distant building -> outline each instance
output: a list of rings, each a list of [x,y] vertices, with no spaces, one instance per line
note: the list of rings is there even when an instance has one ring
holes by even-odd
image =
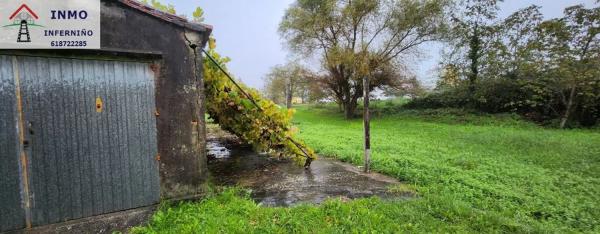
[[[302,104],[304,103],[302,98],[300,97],[293,97],[292,99],[292,103],[295,104]]]

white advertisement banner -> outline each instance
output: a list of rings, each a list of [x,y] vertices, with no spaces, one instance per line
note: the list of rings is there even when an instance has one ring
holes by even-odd
[[[100,49],[100,0],[0,0],[0,49]]]

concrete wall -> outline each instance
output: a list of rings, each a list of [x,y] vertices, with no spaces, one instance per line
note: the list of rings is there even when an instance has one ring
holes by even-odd
[[[162,54],[162,59],[155,65],[153,69],[157,75],[156,82],[156,91],[158,146],[160,170],[161,198],[175,199],[192,196],[201,192],[202,186],[207,173],[205,149],[206,141],[204,114],[204,96],[202,78],[202,61],[201,54],[193,49],[191,45],[202,48],[208,38],[210,32],[202,32],[191,30],[181,26],[170,23],[136,9],[130,8],[117,1],[102,0],[101,37],[101,43],[102,49],[116,50],[127,50],[145,52],[154,52]]]

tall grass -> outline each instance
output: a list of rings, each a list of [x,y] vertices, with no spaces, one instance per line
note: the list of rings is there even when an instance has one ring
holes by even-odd
[[[417,186],[422,198],[431,202],[417,212],[426,212],[451,224],[463,225],[475,231],[559,232],[570,231],[600,231],[600,132],[589,130],[561,130],[545,129],[520,120],[514,116],[500,116],[462,113],[456,110],[431,111],[400,111],[392,115],[374,119],[372,123],[372,157],[374,169]],[[347,121],[330,109],[315,109],[308,106],[299,107],[295,120],[301,131],[300,136],[319,153],[360,165],[362,158],[362,123],[360,119]]]
[[[545,233],[600,232],[600,133],[596,130],[563,130],[545,129],[523,121],[512,115],[486,115],[450,109],[444,110],[415,111],[396,109],[374,118],[372,122],[372,169],[400,179],[417,190],[418,198],[398,201],[384,201],[374,198],[349,201],[331,200],[319,206],[305,205],[289,208],[268,208],[259,206],[248,198],[248,194],[238,189],[227,189],[199,202],[163,207],[147,226],[135,229],[139,233],[211,233],[215,232],[234,233],[280,233],[287,232],[310,233],[414,232],[421,233],[443,232],[522,233]],[[347,121],[336,110],[335,106],[299,106],[294,121],[300,130],[299,136],[320,154],[360,165],[362,161],[362,121],[358,119]],[[376,103],[375,111],[383,107],[396,108],[396,105]]]

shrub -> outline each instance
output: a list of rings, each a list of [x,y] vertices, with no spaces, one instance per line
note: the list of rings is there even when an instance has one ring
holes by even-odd
[[[519,114],[530,120],[534,121],[543,125],[558,126],[560,115],[564,110],[564,106],[560,98],[560,93],[550,89],[551,85],[546,82],[538,80],[518,80],[507,78],[502,79],[485,79],[480,81],[476,86],[476,91],[471,95],[466,84],[460,84],[455,87],[451,87],[437,90],[423,97],[412,100],[404,107],[415,109],[458,108],[466,108],[489,113],[505,113],[507,112]],[[590,127],[596,125],[600,116],[600,96],[595,99],[581,100],[582,105],[576,106],[570,119],[569,127]]]
[[[423,97],[419,98],[415,98],[404,106],[408,108],[419,109],[451,108],[460,108],[469,106],[470,102],[470,99],[467,87],[466,85],[462,85],[455,88],[449,88],[441,90],[437,90]]]

